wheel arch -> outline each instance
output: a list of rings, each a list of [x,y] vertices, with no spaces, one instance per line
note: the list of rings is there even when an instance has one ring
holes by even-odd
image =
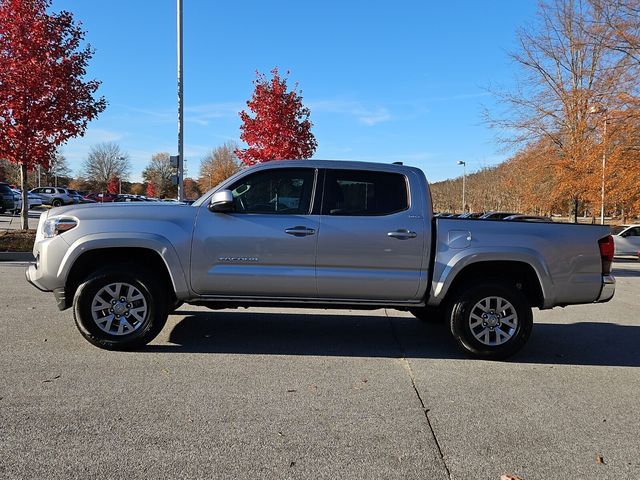
[[[478,259],[450,272],[446,278],[441,278],[439,282],[434,282],[432,289],[432,295],[426,304],[433,305],[446,304],[451,298],[458,294],[464,286],[473,283],[480,283],[489,279],[510,284],[522,291],[532,307],[544,308],[548,306],[550,302],[548,291],[541,279],[541,275],[531,263],[521,260],[508,260]]]
[[[177,254],[169,242],[152,238],[118,237],[117,238],[103,239],[81,239],[70,247],[62,261],[58,273],[58,278],[65,278],[65,308],[69,307],[76,290],[84,278],[91,272],[105,265],[116,263],[127,263],[133,266],[140,265],[157,273],[173,299],[189,297],[189,291],[185,274]]]

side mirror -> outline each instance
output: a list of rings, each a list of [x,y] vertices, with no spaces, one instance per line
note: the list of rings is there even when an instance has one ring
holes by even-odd
[[[226,189],[217,192],[212,195],[208,208],[212,212],[223,213],[227,213],[231,212],[235,210],[235,202],[231,191]]]

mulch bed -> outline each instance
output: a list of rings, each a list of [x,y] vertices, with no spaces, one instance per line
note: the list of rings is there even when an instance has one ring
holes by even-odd
[[[10,230],[3,233],[0,232],[0,252],[28,252],[32,251],[36,234],[36,230]]]

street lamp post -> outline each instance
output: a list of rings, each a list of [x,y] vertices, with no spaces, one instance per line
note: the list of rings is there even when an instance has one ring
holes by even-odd
[[[177,0],[177,67],[178,99],[178,153],[177,180],[178,200],[181,201],[184,199],[184,182],[183,178],[184,172],[184,105],[183,72],[183,0]]]
[[[605,182],[606,160],[606,153],[607,127],[609,119],[607,115],[608,110],[604,107],[598,107],[592,106],[588,111],[588,113],[593,114],[604,114],[603,125],[602,150],[602,160],[601,183],[601,209],[600,222],[604,226],[605,193]]]
[[[458,160],[457,165],[462,165],[463,167],[463,179],[462,200],[462,213],[466,212],[466,197],[465,199],[466,191],[466,162],[464,161],[459,161]]]
[[[122,176],[118,175],[119,187],[119,194],[122,194],[122,186],[121,177]],[[119,156],[121,157],[118,157],[118,160],[122,161],[126,159],[127,158],[123,156]]]

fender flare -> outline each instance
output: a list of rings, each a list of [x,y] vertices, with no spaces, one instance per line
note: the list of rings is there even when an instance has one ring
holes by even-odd
[[[170,241],[161,235],[149,233],[116,232],[89,234],[78,239],[70,245],[61,262],[56,277],[66,280],[73,266],[80,256],[87,252],[100,249],[117,248],[141,248],[150,250],[158,254],[165,264],[177,298],[188,298],[190,293],[186,275],[178,255]]]
[[[513,248],[509,252],[505,252],[503,247],[485,248],[481,250],[471,249],[465,249],[456,254],[445,264],[439,263],[437,257],[435,262],[430,294],[427,304],[435,306],[439,305],[446,296],[455,279],[469,266],[481,263],[502,262],[524,263],[533,268],[541,289],[543,298],[543,308],[551,308],[554,304],[553,283],[549,268],[543,258],[535,250],[519,247]]]

